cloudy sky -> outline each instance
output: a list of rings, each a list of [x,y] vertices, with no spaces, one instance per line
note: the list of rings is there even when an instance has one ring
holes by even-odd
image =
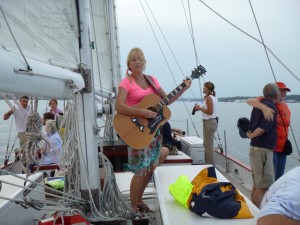
[[[187,92],[183,97],[200,97],[200,88],[205,81],[212,81],[216,87],[217,96],[221,97],[240,96],[252,96],[261,95],[263,86],[268,83],[276,80],[285,82],[292,90],[291,94],[300,94],[300,0],[294,0],[171,0],[117,0],[117,7],[122,73],[125,73],[127,55],[131,48],[140,47],[145,53],[147,64],[145,73],[156,76],[166,92],[170,92],[182,82],[183,77],[190,75],[192,70],[199,64],[203,65],[207,71],[206,75],[202,78],[193,82],[192,90]],[[257,22],[263,39],[266,45],[284,65],[284,67],[268,50],[269,60],[262,45],[224,20],[225,19],[251,36],[262,41],[256,23]],[[255,18],[252,12],[251,4],[254,12]],[[272,66],[270,68],[269,59]]]

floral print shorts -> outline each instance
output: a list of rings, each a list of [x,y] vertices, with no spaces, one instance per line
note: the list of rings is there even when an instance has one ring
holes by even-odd
[[[159,155],[160,155],[161,141],[162,138],[161,135],[157,135],[148,146],[144,149],[139,150],[137,149],[128,148],[128,162],[127,169],[135,173],[136,175],[143,176],[150,170],[150,166],[158,163]]]

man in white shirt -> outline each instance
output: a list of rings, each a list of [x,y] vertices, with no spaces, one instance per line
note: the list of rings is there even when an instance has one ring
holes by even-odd
[[[5,120],[9,119],[12,114],[14,114],[16,129],[18,133],[18,137],[20,142],[20,149],[25,143],[25,134],[27,126],[27,119],[29,115],[30,115],[32,111],[29,105],[28,106],[29,99],[30,98],[26,96],[22,96],[19,100],[20,104],[20,108],[19,106],[15,106],[10,110],[6,113],[4,114],[3,119]]]
[[[300,187],[300,166],[298,166],[289,171],[272,184],[271,186],[264,196],[260,206],[261,210],[257,224],[258,225],[300,225],[300,193],[299,195]]]

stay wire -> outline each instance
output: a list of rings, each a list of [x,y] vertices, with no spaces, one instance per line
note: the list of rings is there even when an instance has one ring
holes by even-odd
[[[198,54],[196,48],[196,46],[193,29],[192,19],[190,7],[189,0],[187,0],[188,4],[189,14],[189,18],[187,15],[184,3],[183,4],[183,0],[181,0],[182,5],[188,28],[190,32],[190,35],[192,40],[194,51],[196,63],[196,65],[199,65],[199,61]],[[199,78],[198,83],[201,99],[203,99],[202,86],[201,81]],[[203,82],[204,84],[204,76],[202,76]],[[195,97],[194,93],[193,96]]]
[[[294,134],[292,127],[292,125],[290,125],[292,135],[297,149],[299,157],[300,157],[300,154],[299,148]],[[298,159],[300,162],[300,158]]]
[[[9,151],[10,145],[10,138],[12,129],[12,125],[14,120],[12,116],[12,118],[11,121],[9,134],[7,146],[5,156],[4,163],[5,167],[7,165],[13,149],[15,144],[14,142],[13,144],[10,150]]]
[[[268,52],[265,44],[264,41],[260,28],[258,24],[258,23],[253,7],[251,3],[251,0],[249,0],[249,2],[252,12],[257,28],[261,39],[261,43],[263,44],[264,50],[269,64],[273,77],[276,83],[276,77],[273,69],[272,64],[270,60]]]
[[[143,4],[141,1],[141,0],[139,1],[141,5],[147,19],[150,27],[152,31],[158,45],[165,61],[167,65],[168,69],[172,76],[174,83],[177,85],[176,81],[174,77],[174,75],[171,70],[170,66],[166,58],[166,56],[164,52],[156,34],[149,18],[148,14],[147,14]],[[152,12],[149,5],[146,0],[145,1],[154,19],[155,20],[158,27],[161,32],[163,37],[165,38],[158,24],[155,18],[155,17]],[[182,74],[182,76],[184,76],[183,72],[180,67],[178,62],[175,60]],[[170,47],[168,43],[165,39],[166,42],[170,49]],[[174,57],[176,60],[175,56]],[[172,54],[172,51],[171,52]]]
[[[27,71],[31,71],[32,70],[23,53],[13,33],[8,22],[4,13],[1,6],[0,5],[0,9],[6,24],[11,34],[12,38],[13,38],[15,43],[19,50],[27,66]]]
[[[290,74],[296,79],[299,81],[300,81],[300,78],[295,75],[295,73],[288,68],[275,54],[271,49],[259,40],[246,32],[240,28],[235,25],[231,22],[225,18],[201,0],[197,0],[200,2],[210,10],[217,15],[222,19],[235,28],[260,44],[262,44],[271,54]]]
[[[154,36],[158,44],[165,61],[170,72],[172,76],[174,83],[177,85],[173,74],[170,68],[170,66],[167,60],[163,50],[152,25],[144,7],[143,3],[140,1],[140,3],[147,19]],[[151,13],[153,18],[155,21],[157,26],[161,33],[174,59],[182,73],[182,74],[184,78],[183,72],[168,42],[164,34],[157,21],[155,16],[152,11],[147,1],[145,0],[146,3],[148,8]],[[197,129],[196,130],[194,123],[193,126],[197,134],[198,137],[199,135]],[[185,103],[184,104],[185,108],[187,112],[190,112],[189,111]],[[194,97],[195,97],[195,95],[191,89],[190,90],[191,92]],[[188,113],[190,119],[192,121],[190,114]]]

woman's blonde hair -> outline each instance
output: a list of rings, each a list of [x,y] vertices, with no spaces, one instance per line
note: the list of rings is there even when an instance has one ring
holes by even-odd
[[[46,121],[45,126],[50,128],[50,133],[52,134],[56,132],[57,131],[56,127],[56,123],[55,120],[50,120],[52,119]]]
[[[136,47],[132,49],[131,50],[128,55],[127,60],[127,65],[126,76],[130,77],[128,76],[130,76],[130,72],[128,71],[131,71],[129,67],[129,64],[133,57],[134,58],[136,56],[141,59],[145,61],[145,57],[143,52],[140,48]]]

